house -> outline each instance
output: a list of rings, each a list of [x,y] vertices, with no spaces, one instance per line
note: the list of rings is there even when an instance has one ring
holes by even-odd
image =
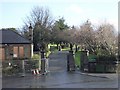
[[[31,58],[32,56],[33,51],[32,44],[31,42],[19,34],[15,31],[11,30],[2,29],[1,31],[0,29],[0,37],[2,38],[2,42],[0,42],[0,60],[9,60],[18,59],[16,60],[20,59],[24,59]]]

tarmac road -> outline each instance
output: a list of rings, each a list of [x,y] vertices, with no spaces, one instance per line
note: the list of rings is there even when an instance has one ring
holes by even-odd
[[[88,90],[87,88],[100,88],[102,88],[98,90],[117,90],[113,88],[118,88],[118,75],[116,74],[98,74],[86,73],[82,73],[79,71],[71,72],[67,72],[66,64],[67,60],[67,53],[69,52],[65,52],[59,51],[61,52],[54,53],[50,55],[49,64],[49,70],[50,72],[46,75],[37,75],[37,76],[30,74],[26,74],[26,76],[24,77],[18,77],[20,76],[12,77],[6,77],[2,79],[3,88],[86,88]],[[96,90],[98,89],[95,89]]]

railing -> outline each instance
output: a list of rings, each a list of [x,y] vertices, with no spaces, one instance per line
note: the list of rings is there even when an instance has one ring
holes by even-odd
[[[117,68],[117,65],[116,61],[110,61],[106,60],[108,61],[100,61],[88,62],[88,72],[92,72],[105,73],[109,73],[112,72],[110,73],[116,72]]]

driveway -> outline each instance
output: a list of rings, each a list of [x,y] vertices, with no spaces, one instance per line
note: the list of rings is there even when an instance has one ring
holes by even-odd
[[[69,53],[65,51],[65,52],[60,51],[60,52],[53,53],[50,55],[49,64],[49,70],[50,72],[46,75],[38,75],[26,74],[26,76],[24,77],[18,77],[20,76],[12,77],[7,77],[3,78],[3,88],[110,88],[107,90],[116,90],[113,88],[118,88],[118,75],[116,74],[100,74],[86,73],[82,73],[79,71],[71,72],[67,72],[66,64],[67,60],[67,53]],[[99,90],[103,90],[105,89],[101,89]]]

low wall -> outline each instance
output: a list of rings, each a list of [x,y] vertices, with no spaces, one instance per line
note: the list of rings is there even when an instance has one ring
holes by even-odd
[[[7,60],[3,62],[2,63],[2,74],[5,75],[9,75],[21,73],[23,72],[23,60],[8,60],[10,61]],[[35,69],[40,67],[39,63],[40,65],[39,60],[24,60],[24,69],[26,73],[27,73],[31,72],[32,69]]]

